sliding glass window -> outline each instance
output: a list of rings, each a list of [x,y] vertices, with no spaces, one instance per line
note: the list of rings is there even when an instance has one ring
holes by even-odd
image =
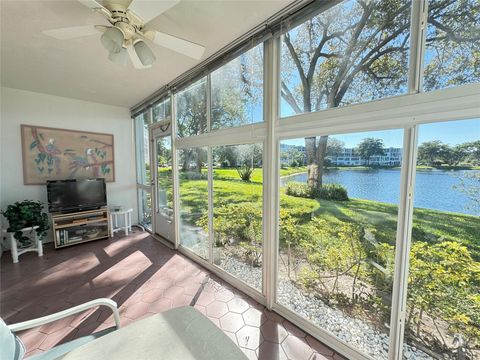
[[[311,112],[403,94],[407,92],[410,17],[411,1],[372,1],[348,0],[339,3],[285,33],[283,37],[281,55],[281,117]]]
[[[403,130],[387,130],[292,139],[280,141],[280,205],[277,302],[339,338],[358,350],[377,359],[386,359],[388,353],[394,264],[403,146]]]
[[[212,73],[211,78],[212,107],[211,111],[212,123],[212,130],[240,126],[263,121],[263,44],[260,44],[236,58]]]
[[[473,119],[420,125],[418,131],[418,152],[414,198],[414,208],[407,302],[404,357],[411,359],[435,359],[439,358],[456,359],[480,359],[480,174],[480,119]]]
[[[262,291],[263,217],[263,144],[249,144],[247,145],[223,146],[213,147],[213,200],[214,264],[260,291]]]

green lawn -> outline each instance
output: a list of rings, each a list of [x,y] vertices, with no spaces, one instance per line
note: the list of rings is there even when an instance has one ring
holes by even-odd
[[[396,240],[397,216],[397,206],[389,204],[366,200],[352,199],[346,202],[330,201],[325,200],[296,198],[286,195],[282,195],[281,200],[282,207],[291,208],[302,206],[313,210],[314,216],[320,216],[334,226],[340,221],[352,222],[364,224],[376,230],[376,240],[394,245]],[[480,219],[475,216],[419,208],[414,210],[412,241],[422,241],[435,244],[440,239],[454,241],[461,243],[469,248],[475,260],[480,261]]]
[[[214,175],[214,179],[229,180],[234,180],[241,181],[238,174],[237,170],[233,168],[215,168],[213,171]],[[307,170],[306,166],[303,167],[285,168],[280,169],[280,176],[286,176],[306,172]],[[263,169],[254,169],[251,180],[251,182],[256,183],[261,183],[263,179]]]
[[[306,222],[313,216],[319,216],[326,220],[334,227],[341,221],[360,223],[375,230],[375,236],[378,241],[394,245],[396,240],[397,216],[397,206],[389,204],[365,200],[355,199],[344,202],[299,198],[286,195],[281,188],[281,208],[292,211],[294,216],[301,220],[299,225]],[[426,209],[415,209],[413,224],[413,241],[438,242],[440,238],[459,242],[467,246],[476,260],[480,260],[480,225],[479,218],[475,216],[444,212]],[[248,202],[261,204],[262,198],[262,169],[255,169],[253,174],[251,183],[241,181],[235,169],[214,169],[214,179],[213,186],[215,207],[227,204]],[[208,209],[208,199],[207,180],[182,180],[180,184],[182,211],[192,224]],[[306,170],[301,168],[291,168],[282,170],[282,176]]]

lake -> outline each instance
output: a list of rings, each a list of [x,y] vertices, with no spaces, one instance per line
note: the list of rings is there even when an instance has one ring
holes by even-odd
[[[436,170],[418,170],[416,174],[416,184],[414,206],[424,208],[468,214],[479,215],[478,209],[473,209],[471,201],[466,194],[453,187],[460,184],[463,176],[467,173],[480,172],[476,170],[458,170],[454,171]],[[399,204],[400,188],[400,169],[372,169],[370,170],[330,170],[325,173],[323,179],[324,183],[339,183],[347,188],[349,197],[395,204]],[[301,173],[281,178],[281,187],[290,181],[307,182],[307,173]],[[473,180],[467,183],[472,184]]]

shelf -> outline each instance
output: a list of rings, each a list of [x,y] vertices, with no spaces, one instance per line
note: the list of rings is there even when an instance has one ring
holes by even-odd
[[[73,213],[62,214],[58,213],[51,215],[53,224],[52,228],[54,236],[54,242],[55,248],[62,248],[78,244],[106,238],[110,237],[110,221],[107,208],[102,208],[96,210],[84,211]],[[87,237],[88,232],[96,236],[92,238]],[[66,243],[61,244],[62,240]]]
[[[89,224],[103,222],[108,222],[108,218],[106,216],[105,218],[93,220],[89,220],[73,222],[66,224],[54,224],[55,229],[59,229],[72,227]]]
[[[89,238],[84,239],[75,241],[69,241],[65,244],[61,245],[56,245],[56,248],[62,248],[78,244],[103,239],[107,239],[108,237],[108,235],[104,235],[102,236],[101,236],[89,239]]]

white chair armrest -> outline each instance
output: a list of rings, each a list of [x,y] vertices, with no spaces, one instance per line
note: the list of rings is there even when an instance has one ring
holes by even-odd
[[[121,325],[119,313],[116,302],[110,299],[106,298],[99,298],[77,306],[52,314],[39,318],[22,322],[15,324],[8,325],[8,327],[12,332],[16,332],[28,329],[39,326],[73,315],[77,313],[82,312],[91,308],[99,306],[104,306],[108,307],[112,310],[114,317],[116,328],[119,329]]]

